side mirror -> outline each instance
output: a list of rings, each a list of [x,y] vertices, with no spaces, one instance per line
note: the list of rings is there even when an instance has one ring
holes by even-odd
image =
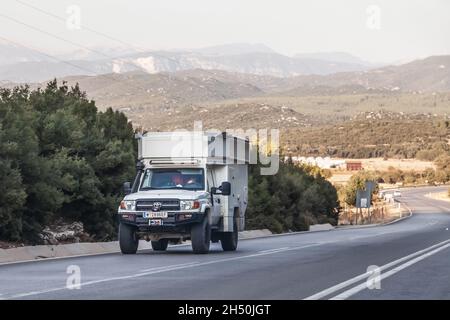
[[[215,194],[219,195],[228,196],[231,194],[231,184],[228,182],[222,182],[221,186],[217,188],[215,187],[211,187],[211,194]]]
[[[131,193],[131,187],[130,182],[125,182],[123,185],[123,190],[125,195],[127,195]]]
[[[142,161],[138,161],[136,164],[136,169],[139,173],[139,171],[143,171],[145,168],[145,166],[143,162]]]
[[[229,182],[222,182],[221,187],[220,185],[221,194],[225,196],[229,196],[231,193],[231,183]]]

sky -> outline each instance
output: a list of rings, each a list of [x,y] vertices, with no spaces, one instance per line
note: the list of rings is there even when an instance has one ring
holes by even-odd
[[[131,45],[140,49],[159,50],[181,48],[195,48],[232,43],[262,43],[285,55],[314,52],[347,52],[374,63],[404,62],[433,55],[450,54],[450,1],[446,0],[313,0],[163,0],[3,0],[0,15],[0,37],[37,49],[52,53],[74,51],[84,47],[119,47]]]

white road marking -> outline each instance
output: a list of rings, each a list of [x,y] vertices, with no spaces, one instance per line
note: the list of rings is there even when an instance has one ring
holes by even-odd
[[[162,269],[169,268],[173,267],[186,266],[193,264],[199,263],[199,261],[195,261],[193,262],[181,264],[172,265],[166,266],[162,266],[150,268],[141,270],[140,272],[147,272]]]
[[[286,250],[290,248],[288,247],[282,247],[284,248],[279,248],[264,250],[258,252],[261,253],[270,253],[282,251],[286,251]]]
[[[426,253],[407,262],[390,270],[386,273],[382,273],[380,277],[380,281],[389,277],[416,263],[421,261],[445,249],[450,247],[450,243],[440,247],[432,251]],[[350,289],[345,291],[338,295],[331,298],[330,300],[344,300],[368,288],[366,283],[362,283]]]
[[[240,256],[228,258],[209,261],[186,265],[173,266],[173,267],[168,266],[164,269],[159,269],[141,273],[131,275],[114,277],[97,280],[89,281],[81,284],[82,288],[86,286],[107,282],[136,278],[165,272],[196,267],[238,260],[273,254],[289,251],[302,249],[316,246],[321,245],[317,243],[302,246],[292,247],[280,251],[260,252],[243,256]],[[32,296],[42,294],[65,290],[69,290],[65,287],[60,287],[58,288],[54,288],[11,295],[5,298],[8,299],[14,299]]]
[[[365,280],[373,274],[370,271],[365,273],[357,276],[348,280],[326,289],[308,297],[304,298],[304,300],[317,300],[323,298],[360,281]],[[380,267],[380,271],[383,271],[387,269],[403,262],[410,259],[423,254],[438,247],[443,246],[449,243],[450,239],[434,245],[411,254],[399,259],[393,261]]]

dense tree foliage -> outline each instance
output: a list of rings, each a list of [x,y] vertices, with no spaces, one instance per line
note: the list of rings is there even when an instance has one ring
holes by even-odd
[[[247,212],[247,229],[267,228],[274,232],[308,230],[310,224],[321,223],[327,223],[336,224],[338,216],[338,201],[336,189],[323,176],[318,168],[294,165],[291,161],[280,162],[280,169],[276,175],[260,175],[260,166],[254,165],[249,167],[249,202]]]
[[[18,241],[39,242],[38,233],[48,224],[58,218],[70,221],[82,221],[87,231],[97,239],[107,239],[114,235],[114,216],[120,196],[122,182],[131,178],[134,174],[135,150],[133,129],[124,114],[109,109],[105,112],[98,112],[94,102],[87,99],[77,86],[69,88],[65,84],[58,86],[56,81],[51,81],[46,88],[32,91],[27,87],[16,88],[12,90],[0,89],[0,239]]]

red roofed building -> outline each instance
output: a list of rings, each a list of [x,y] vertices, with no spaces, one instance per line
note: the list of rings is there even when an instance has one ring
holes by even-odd
[[[346,169],[349,171],[357,171],[362,170],[362,163],[361,161],[351,160],[347,160],[346,163]]]

